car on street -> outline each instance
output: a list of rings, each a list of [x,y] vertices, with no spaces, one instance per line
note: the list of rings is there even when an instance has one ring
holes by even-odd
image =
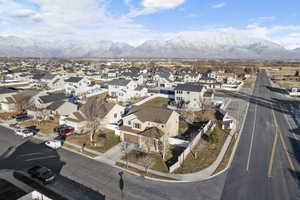
[[[34,135],[34,132],[32,130],[25,128],[19,128],[15,129],[16,136],[17,135],[22,136],[24,138],[29,137]]]
[[[37,165],[32,167],[28,170],[28,172],[31,177],[39,180],[42,181],[43,184],[48,184],[56,180],[56,174],[50,169],[46,167]]]
[[[53,149],[57,149],[62,147],[62,141],[58,140],[49,140],[51,141],[47,141],[46,140],[45,145]]]

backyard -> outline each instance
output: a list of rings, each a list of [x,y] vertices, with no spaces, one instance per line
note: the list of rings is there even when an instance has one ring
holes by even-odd
[[[208,167],[214,162],[219,154],[228,135],[229,131],[227,130],[225,131],[216,126],[214,130],[206,134],[204,134],[198,145],[196,147],[188,156],[181,167],[177,169],[174,173],[180,174],[189,173],[193,173],[199,171]]]
[[[168,104],[169,100],[168,98],[158,97],[156,98],[155,98],[151,100],[146,102],[147,103],[142,104],[142,106],[151,107],[157,107],[161,108]]]

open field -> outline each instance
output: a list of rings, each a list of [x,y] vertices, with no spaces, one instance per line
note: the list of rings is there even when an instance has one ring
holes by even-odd
[[[243,88],[254,88],[256,77],[256,75],[251,75],[245,82],[243,86]]]
[[[300,88],[300,81],[276,81],[276,84],[282,88],[290,89],[293,88]]]

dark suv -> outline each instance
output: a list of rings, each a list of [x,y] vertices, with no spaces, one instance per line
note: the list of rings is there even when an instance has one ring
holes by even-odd
[[[40,166],[34,166],[28,170],[28,173],[32,176],[30,177],[35,178],[43,182],[43,184],[47,184],[53,182],[55,180],[56,176],[56,174],[50,169],[46,167]]]
[[[19,122],[25,121],[29,119],[30,119],[28,115],[26,114],[21,114],[16,116],[16,121]]]

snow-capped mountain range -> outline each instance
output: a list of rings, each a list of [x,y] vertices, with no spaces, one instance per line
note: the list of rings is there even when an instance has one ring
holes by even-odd
[[[27,39],[12,36],[4,37],[0,37],[0,57],[109,57],[150,58],[208,58],[231,59],[300,59],[300,48],[293,50],[288,50],[276,43],[263,39],[253,38],[243,35],[228,33],[211,33],[201,32],[196,34],[188,33],[181,34],[173,39],[165,40],[149,40],[137,46],[132,46],[126,43],[107,41],[92,42],[90,41],[66,42],[58,41],[53,42]]]

